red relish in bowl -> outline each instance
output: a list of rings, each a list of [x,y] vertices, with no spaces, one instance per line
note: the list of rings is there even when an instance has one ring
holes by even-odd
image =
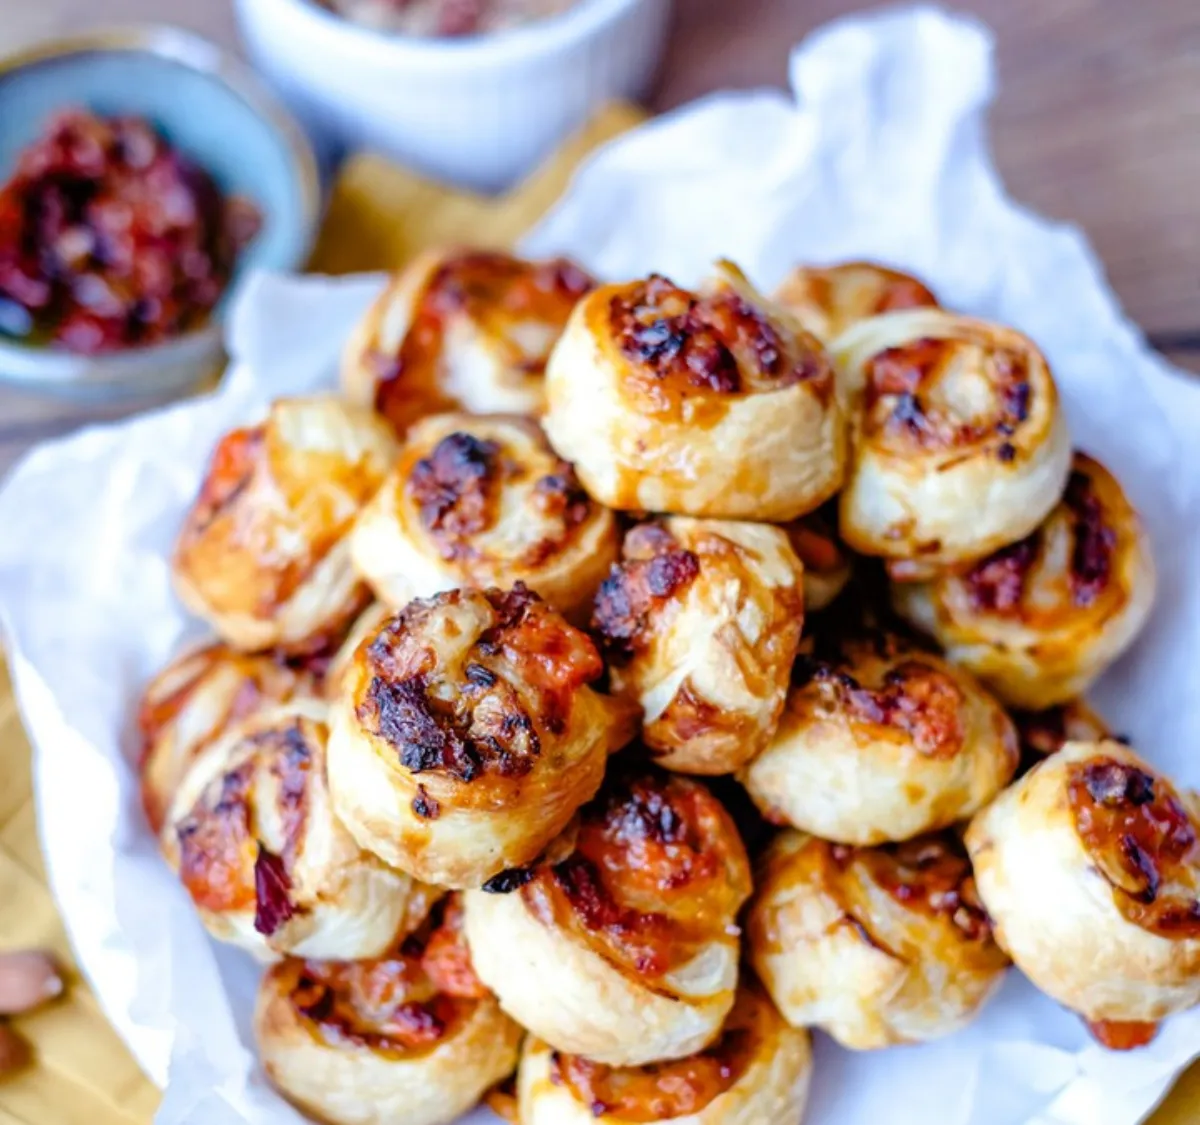
[[[224,197],[209,173],[172,147],[148,121],[133,117],[102,117],[74,108],[55,116],[42,136],[22,152],[12,177],[0,189],[0,335],[84,354],[98,354],[162,342],[204,325],[228,284],[238,255],[260,230],[262,219],[258,208],[244,197]]]

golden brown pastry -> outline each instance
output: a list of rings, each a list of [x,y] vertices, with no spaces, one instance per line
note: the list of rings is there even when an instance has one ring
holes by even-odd
[[[173,557],[175,590],[186,607],[210,623],[227,643],[242,650],[278,649],[301,654],[320,650],[336,640],[369,599],[368,592],[352,571],[347,534],[360,509],[379,487],[395,459],[396,445],[387,428],[375,415],[328,396],[277,400],[263,423],[226,434],[213,454],[198,496],[186,518]]]
[[[596,290],[578,304],[547,368],[547,434],[560,455],[572,461],[588,493],[616,509],[661,511],[703,517],[785,522],[815,509],[841,486],[845,455],[845,426],[832,369],[818,341],[754,291],[735,266],[719,262],[714,278],[694,294],[659,276]]]
[[[704,1050],[683,1059],[641,1067],[612,1067],[578,1056],[558,1052],[531,1036],[524,1047],[518,1081],[521,1125],[626,1125],[633,1122],[679,1125],[799,1125],[807,1098],[813,1062],[807,1032],[788,1026],[755,981],[740,986],[735,1004],[718,1038]]]
[[[870,262],[855,261],[824,267],[798,267],[790,273],[775,294],[775,300],[795,316],[807,331],[828,344],[858,322],[881,314],[923,307],[939,307],[932,292],[916,278],[903,272]]]
[[[342,642],[329,659],[321,675],[322,695],[329,704],[335,704],[341,696],[346,677],[352,667],[355,654],[362,643],[376,634],[395,611],[382,602],[374,601],[358,616]]]
[[[610,701],[588,687],[604,670],[593,643],[520,584],[511,591],[457,590],[414,601],[360,645],[343,680],[343,696],[335,707],[330,745],[330,781],[337,812],[363,847],[423,881],[453,888],[478,887],[504,870],[532,863],[599,787],[610,750],[619,746],[618,717]]]
[[[260,987],[255,1016],[255,1032],[265,1070],[272,1084],[302,1111],[330,1125],[448,1125],[475,1105],[490,1085],[504,1078],[516,1066],[522,1034],[476,977],[461,936],[459,903],[451,896],[420,931],[378,959],[345,963],[288,959],[269,969]]]
[[[562,861],[531,871],[513,871],[483,890],[466,893],[466,933],[477,971],[510,1015],[555,1049],[614,1066],[635,1066],[692,1055],[714,1041],[733,1003],[738,975],[739,942],[736,916],[751,889],[748,859],[737,831],[725,810],[702,784],[679,775],[616,771],[581,816],[574,852]]]
[[[895,585],[892,598],[897,612],[938,641],[950,659],[972,670],[1007,703],[1026,709],[1043,709],[1079,696],[1131,644],[1148,617],[1155,597],[1156,579],[1148,538],[1117,481],[1095,460],[1077,453],[1064,496],[1035,532],[962,571],[946,574],[930,582]]]
[[[359,848],[331,810],[326,777],[326,706],[316,699],[299,699],[251,716],[201,753],[185,773],[170,808],[162,836],[163,853],[193,899],[204,925],[215,937],[239,945],[265,960],[282,953],[317,958],[350,959],[380,955],[398,934],[408,933],[422,920],[441,891],[419,884]]]
[[[901,840],[944,827],[971,815],[995,796],[1012,777],[1019,761],[1015,728],[1000,706],[965,672],[889,633],[866,632],[837,638],[821,637],[814,655],[801,655],[793,671],[793,682],[777,732],[768,746],[740,775],[753,800],[769,819],[844,844],[868,845]]]
[[[853,567],[851,555],[841,544],[830,521],[820,510],[787,524],[783,528],[795,553],[803,565],[804,608],[807,614],[825,609],[836,600],[851,579]]]
[[[782,530],[768,525],[672,517],[635,526],[625,535],[621,561],[604,582],[596,599],[593,624],[607,659],[613,693],[637,702],[644,713],[643,740],[660,765],[679,771],[712,775],[733,772],[762,749],[774,731],[782,708],[803,622],[803,570]]]
[[[508,586],[520,580],[567,616],[585,615],[591,600],[618,552],[619,536],[613,512],[591,500],[581,488],[571,466],[552,451],[536,421],[520,417],[443,414],[423,419],[410,429],[398,463],[381,490],[360,514],[350,541],[354,565],[380,599],[395,607],[457,586]]]
[[[1092,1023],[1101,1040],[1111,1046],[1133,1046],[1152,1038],[1154,1022],[1200,1003],[1200,825],[1172,784],[1125,745],[1109,742],[1067,744],[1003,794],[972,821],[966,836],[980,895],[995,924],[997,940],[1021,970],[1042,990]]]
[[[402,436],[412,423],[428,414],[459,410],[474,413],[540,414],[544,404],[544,375],[547,359],[575,304],[595,284],[585,272],[564,258],[532,263],[497,251],[452,249],[428,251],[418,256],[402,273],[396,274],[351,335],[343,356],[341,376],[343,390],[351,401],[377,409]]]
[[[1076,698],[1041,711],[1009,711],[1017,729],[1021,752],[1021,763],[1018,773],[1022,775],[1059,750],[1068,742],[1100,742],[1114,737],[1107,724],[1083,699]]]
[[[839,534],[852,549],[866,554],[944,565],[977,559],[1032,532],[1060,498],[1070,469],[1070,440],[1053,379],[1044,358],[1031,341],[1015,330],[933,309],[888,314],[860,322],[839,338],[833,354],[851,411],[851,453],[846,485],[840,496]]]
[[[242,654],[219,642],[189,649],[173,661],[147,685],[139,705],[137,723],[140,740],[139,769],[142,802],[146,818],[156,835],[161,831],[166,813],[183,773],[198,754],[233,725],[268,706],[289,701],[292,697],[316,694],[315,679],[304,670],[266,656]]]
[[[749,959],[787,1020],[796,1026],[820,1027],[847,1048],[866,1049],[926,1041],[955,1032],[967,1024],[999,985],[1009,961],[993,940],[990,922],[977,896],[969,862],[956,836],[948,832],[875,848],[851,848],[788,830],[775,838],[761,860],[747,926]]]

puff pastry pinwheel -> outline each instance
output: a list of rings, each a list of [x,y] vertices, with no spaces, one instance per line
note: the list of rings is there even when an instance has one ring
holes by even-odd
[[[803,565],[804,608],[806,612],[819,612],[833,603],[849,583],[853,569],[851,556],[840,542],[824,512],[815,512],[785,525],[784,529],[795,553]]]
[[[352,334],[342,358],[341,387],[351,401],[377,409],[400,434],[424,415],[460,410],[476,413],[540,414],[544,404],[544,374],[547,360],[575,305],[595,284],[584,271],[564,258],[532,263],[496,251],[455,249],[426,251],[392,279]]]
[[[952,660],[972,670],[1008,704],[1027,709],[1044,709],[1081,694],[1132,642],[1150,614],[1157,582],[1148,539],[1118,482],[1095,460],[1077,453],[1062,500],[1031,535],[996,552],[963,571],[945,574],[931,582],[896,584],[892,600],[899,614],[933,637]]]
[[[300,699],[254,714],[204,751],[186,771],[171,806],[162,836],[163,853],[187,889],[208,931],[267,960],[281,953],[316,958],[352,959],[379,955],[399,933],[409,932],[423,919],[441,892],[419,884],[360,849],[332,812],[326,780],[326,706],[318,700]]]
[[[1071,465],[1070,439],[1050,369],[1034,344],[1015,330],[934,309],[917,309],[863,320],[842,335],[833,350],[843,391],[851,405],[851,462],[840,500],[839,534],[851,548],[865,554],[945,565],[977,559],[1030,533],[1060,499]]]
[[[857,322],[885,313],[924,307],[939,307],[935,296],[920,280],[906,273],[873,263],[855,261],[824,267],[799,267],[793,270],[775,293],[775,300],[795,316],[807,331],[829,344]]]
[[[1058,752],[1068,742],[1099,742],[1113,738],[1112,733],[1104,719],[1082,699],[1076,698],[1040,711],[1011,710],[1010,714],[1016,725],[1021,751],[1019,774],[1023,775],[1046,758]]]
[[[972,821],[965,838],[975,870],[979,893],[996,927],[996,937],[1018,966],[1042,991],[1088,1020],[1101,1041],[1113,1046],[1132,1046],[1151,1038],[1156,1021],[1200,1003],[1200,823],[1171,783],[1123,744],[1111,742],[1068,743],[1004,793]]]
[[[636,701],[644,712],[643,740],[660,765],[685,772],[716,775],[735,771],[765,746],[778,722],[799,640],[803,617],[803,571],[783,531],[768,525],[673,517],[634,526],[623,539],[622,560],[600,587],[592,621],[608,660],[611,688],[616,695]]]
[[[974,813],[995,796],[1012,777],[1018,765],[1018,745],[1014,726],[998,703],[965,672],[890,633],[866,632],[822,641],[814,655],[801,655],[793,671],[793,682],[777,732],[768,747],[739,774],[752,798],[768,818],[843,844],[868,845],[901,840],[947,826]]]
[[[702,784],[682,776],[648,772],[612,774],[598,797],[582,811],[573,853],[559,862],[510,875],[505,881],[465,895],[465,930],[477,971],[510,1015],[553,1048],[613,1066],[635,1066],[692,1055],[715,1040],[733,1004],[738,975],[739,943],[735,917],[751,891],[749,861],[737,831],[725,810]]]
[[[845,455],[845,427],[833,370],[819,342],[755,292],[735,266],[719,262],[714,278],[696,294],[680,288],[662,276],[597,289],[579,303],[547,367],[547,434],[560,455],[572,461],[588,493],[610,507],[719,518],[786,522],[816,508],[842,485]]]
[[[384,423],[373,414],[328,396],[277,400],[263,423],[225,435],[211,458],[198,496],[187,516],[172,559],[176,592],[186,607],[209,622],[227,643],[244,650],[278,649],[297,654],[321,650],[335,640],[370,598],[352,569],[347,534],[360,509],[382,483],[396,456],[396,443]]]
[[[790,830],[778,835],[762,858],[747,927],[749,958],[785,1018],[796,1026],[819,1026],[847,1048],[866,1049],[926,1041],[955,1032],[971,1020],[1000,983],[1009,960],[994,941],[990,922],[977,895],[969,861],[956,835],[944,833],[873,848],[851,848]]]
[[[571,616],[584,614],[619,549],[619,535],[613,513],[590,499],[580,486],[571,466],[552,451],[536,421],[518,417],[445,414],[423,419],[410,429],[396,469],[359,517],[350,541],[355,566],[381,599],[394,606],[460,586],[486,587],[523,581],[555,608]]]
[[[531,864],[599,788],[609,752],[618,747],[623,726],[612,703],[587,685],[602,675],[603,665],[593,643],[519,583],[512,591],[463,589],[415,600],[360,645],[343,680],[343,695],[334,709],[329,755],[330,779],[336,810],[361,845],[418,879],[450,888],[477,887],[508,869]]]
[[[531,1036],[525,1043],[518,1079],[520,1119],[523,1125],[624,1125],[634,1122],[680,1125],[799,1125],[806,1103],[812,1068],[812,1053],[807,1032],[788,1026],[756,983],[741,985],[733,1008],[718,1038],[702,1051],[682,1059],[640,1067],[612,1067],[556,1051]]]
[[[145,689],[136,715],[140,741],[139,770],[142,801],[147,820],[156,834],[160,833],[170,804],[183,773],[200,752],[239,721],[268,706],[315,693],[315,679],[305,671],[266,656],[242,654],[219,642],[189,649],[158,673]]]
[[[395,611],[380,601],[373,601],[358,616],[340,644],[327,659],[321,675],[322,696],[331,704],[336,703],[341,696],[345,680],[351,669],[355,655],[363,642],[373,637]]]
[[[522,1032],[503,1012],[475,975],[461,935],[458,905],[453,896],[421,930],[378,959],[352,962],[326,962],[289,958],[270,968],[261,983],[255,1015],[255,1032],[265,1071],[275,1087],[303,1111],[329,1125],[449,1125],[476,1104],[490,1086],[507,1076],[517,1064]]]

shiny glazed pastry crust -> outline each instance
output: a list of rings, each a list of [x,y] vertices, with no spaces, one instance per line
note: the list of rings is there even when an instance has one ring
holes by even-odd
[[[1036,986],[1090,1021],[1153,1022],[1200,1003],[1200,825],[1172,784],[1121,743],[1069,743],[1009,789],[973,820],[966,837],[981,897],[995,923],[997,940]]]
[[[735,916],[750,892],[750,872],[744,847],[726,811],[702,785],[685,777],[654,772],[612,776],[594,802],[583,809],[574,851],[563,861],[515,876],[498,887],[466,893],[466,933],[477,971],[512,1017],[556,1049],[614,1066],[634,1066],[691,1055],[714,1041],[733,1003],[738,975],[739,942]]]
[[[821,1027],[844,1046],[857,1050],[920,1042],[951,1034],[966,1025],[999,986],[1009,961],[993,940],[989,921],[976,894],[970,865],[958,839],[948,832],[875,848],[850,848],[790,830],[777,836],[759,862],[755,895],[747,920],[748,958],[783,1014],[794,1026]]]
[[[795,317],[806,330],[826,344],[830,344],[844,332],[859,322],[881,314],[923,307],[939,307],[932,292],[913,275],[870,262],[856,261],[825,267],[798,267],[791,272],[775,293],[775,300]]]
[[[1062,703],[1082,693],[1130,645],[1149,615],[1155,596],[1156,576],[1147,535],[1117,481],[1095,459],[1077,453],[1063,498],[1030,536],[999,550],[963,571],[948,573],[928,582],[897,584],[892,591],[896,611],[937,640],[950,659],[972,670],[1006,703],[1028,709],[1041,709]]]
[[[544,406],[544,373],[547,359],[576,303],[594,284],[587,274],[563,258],[531,263],[497,251],[452,249],[426,251],[392,279],[351,335],[342,357],[341,389],[352,402],[377,409],[401,435],[422,416],[446,412],[539,414]]]
[[[1054,382],[1043,356],[1029,339],[1012,329],[934,309],[917,309],[864,320],[840,336],[833,350],[843,394],[851,406],[851,453],[846,485],[840,496],[840,534],[851,548],[865,554],[942,565],[977,559],[1030,533],[1060,499],[1070,467],[1070,441]]]
[[[572,462],[591,496],[615,509],[660,511],[702,517],[779,521],[794,519],[817,507],[841,486],[845,455],[844,421],[831,367],[818,341],[755,292],[735,266],[719,262],[713,279],[695,294],[659,277],[596,289],[579,303],[548,365],[546,433],[559,454]]]
[[[295,653],[315,652],[335,640],[368,600],[366,590],[351,570],[347,534],[360,508],[377,490],[394,460],[396,446],[386,426],[375,415],[330,397],[276,400],[263,424],[229,433],[214,451],[198,496],[186,518],[172,559],[176,593],[186,608],[208,621],[227,643],[242,650],[280,649]]]
[[[349,959],[379,955],[395,938],[419,924],[442,891],[419,884],[360,849],[332,812],[326,781],[326,706],[315,699],[303,699],[262,711],[237,726],[201,754],[185,773],[170,809],[162,837],[163,853],[191,896],[205,926],[217,938],[234,943],[265,960],[284,953],[307,957]]]
[[[532,863],[599,787],[610,750],[617,749],[624,731],[614,704],[588,687],[604,670],[593,643],[521,585],[511,591],[456,590],[412,602],[360,645],[342,681],[342,695],[334,709],[330,746],[330,782],[337,813],[363,847],[423,881],[454,888],[478,887],[504,870]]]
[[[360,514],[350,541],[355,567],[380,599],[395,607],[459,586],[507,586],[522,580],[555,608],[570,616],[585,615],[595,591],[617,555],[619,536],[613,514],[582,491],[571,466],[551,450],[536,422],[523,417],[446,414],[423,419],[410,429],[397,465],[380,491]]]
[[[260,987],[255,1016],[255,1033],[265,1070],[273,1085],[304,1112],[331,1125],[449,1125],[477,1103],[487,1089],[510,1073],[517,1063],[522,1030],[505,1016],[474,975],[454,923],[443,921],[431,931],[427,928],[377,960],[342,964],[288,959],[268,971]],[[446,916],[457,909],[451,900]]]
[[[788,1026],[755,982],[741,985],[732,1011],[719,1038],[704,1051],[684,1059],[642,1068],[611,1068],[582,1058],[563,1055],[531,1036],[525,1042],[518,1082],[521,1125],[629,1125],[636,1122],[669,1122],[673,1125],[797,1125],[803,1115],[813,1065],[807,1032]]]
[[[183,772],[200,753],[234,724],[269,706],[316,693],[315,679],[307,673],[267,656],[242,654],[219,642],[188,649],[154,677],[143,693],[136,718],[140,739],[139,772],[143,808],[152,830],[158,835]]]
[[[774,732],[783,704],[803,622],[803,570],[782,530],[766,525],[674,517],[635,526],[625,535],[621,561],[604,582],[597,597],[592,623],[607,659],[613,693],[636,701],[644,713],[643,740],[661,766],[685,772],[715,774],[733,772],[760,751]]]
[[[877,633],[819,642],[814,655],[801,655],[793,671],[793,682],[776,734],[766,749],[739,774],[753,800],[767,818],[845,844],[868,845],[901,840],[947,826],[974,813],[995,796],[1012,777],[1019,761],[1014,725],[994,699],[965,672],[891,634]]]

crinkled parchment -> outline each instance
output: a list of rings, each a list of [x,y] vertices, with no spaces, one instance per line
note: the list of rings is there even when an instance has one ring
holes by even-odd
[[[1082,237],[1021,210],[1005,197],[986,152],[983,112],[993,90],[990,39],[977,25],[923,10],[839,23],[800,45],[792,60],[793,97],[777,91],[715,96],[641,128],[590,160],[563,201],[526,243],[531,252],[570,252],[603,276],[624,277],[656,269],[692,282],[715,256],[732,256],[756,281],[771,287],[793,263],[871,257],[916,271],[952,306],[1015,324],[1043,346],[1059,379],[1077,442],[1116,471],[1151,529],[1161,573],[1159,606],[1143,638],[1094,693],[1101,710],[1151,759],[1188,784],[1200,781],[1200,388],[1153,355],[1122,315]],[[160,1123],[278,1125],[298,1118],[264,1086],[247,1033],[256,970],[242,955],[212,945],[159,858],[138,812],[130,708],[143,684],[195,630],[170,594],[167,554],[210,451],[222,431],[256,417],[271,396],[332,385],[338,348],[379,281],[258,278],[247,286],[229,325],[236,366],[218,394],[116,426],[96,428],[33,451],[0,493],[0,605],[18,699],[34,743],[38,813],[50,878],[77,954],[107,1013],[152,1078],[167,1087]],[[818,1037],[812,1125],[1011,1125],[1130,1125],[1147,1113],[1200,1046],[1200,1011],[1170,1020],[1150,1048],[1120,1056],[1095,1047],[1078,1023],[1012,972],[1003,991],[969,1030],[940,1044],[853,1055]]]

